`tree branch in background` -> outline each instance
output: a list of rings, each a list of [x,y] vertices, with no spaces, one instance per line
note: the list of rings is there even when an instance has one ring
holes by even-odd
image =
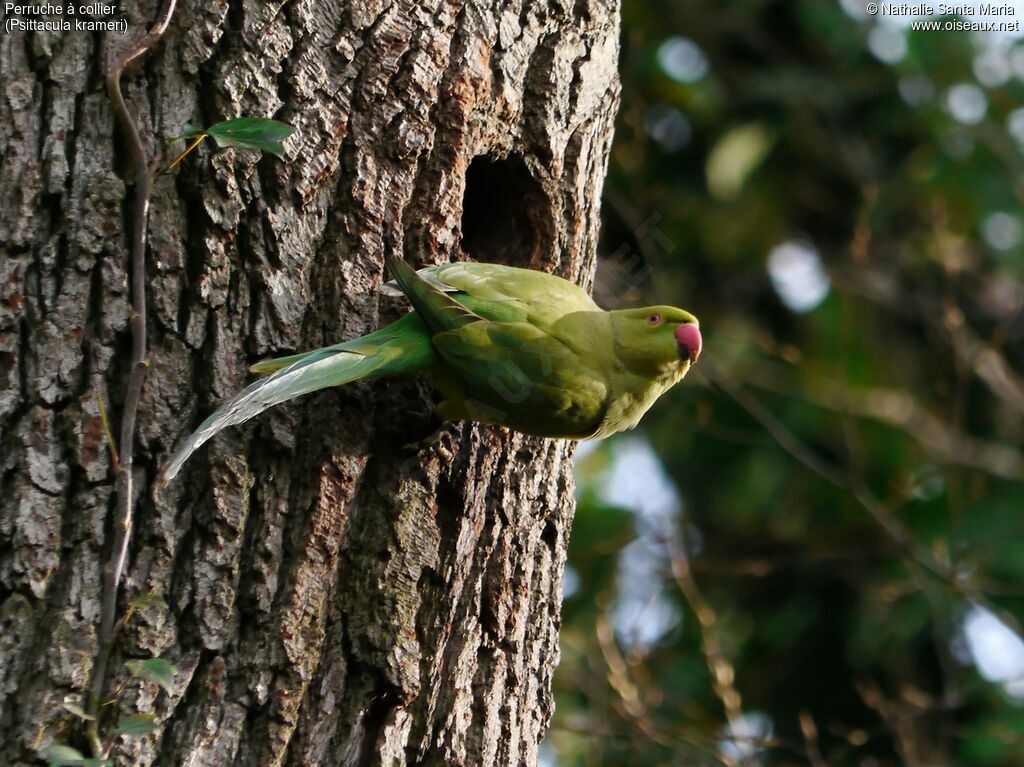
[[[847,474],[822,459],[794,435],[758,401],[742,390],[730,384],[711,362],[703,359],[699,368],[708,381],[735,402],[762,426],[787,453],[826,481],[851,495],[868,513],[889,538],[901,548],[916,565],[943,582],[966,599],[983,606],[1000,617],[1004,623],[1019,635],[1024,634],[1017,619],[1007,611],[993,604],[987,595],[945,564],[934,558],[872,493],[860,479]]]
[[[668,733],[654,723],[649,715],[639,688],[631,678],[628,665],[616,646],[612,624],[607,615],[600,615],[596,621],[595,631],[604,661],[608,671],[608,682],[622,704],[622,713],[637,726],[644,735],[665,748],[675,750],[682,743],[725,767],[740,767],[727,756],[718,752],[710,745],[706,745],[679,732]]]
[[[897,314],[923,323],[939,334],[949,339],[950,345],[959,360],[989,387],[992,393],[1017,410],[1024,412],[1024,381],[1017,375],[1001,353],[993,346],[982,340],[964,320],[961,314],[944,311],[940,303],[910,294],[890,275],[878,269],[854,271],[838,271],[830,275],[837,286],[885,308]]]
[[[735,686],[735,670],[723,652],[719,638],[717,613],[704,598],[692,574],[683,536],[682,527],[677,535],[665,530],[665,543],[669,556],[673,578],[697,619],[700,628],[702,647],[708,669],[711,674],[714,692],[722,703],[732,736],[741,732],[742,708],[742,699]]]
[[[939,463],[977,470],[1005,479],[1016,481],[1024,480],[1024,453],[1010,445],[978,438],[958,430],[931,412],[906,390],[889,387],[851,387],[835,381],[821,380],[810,383],[800,391],[780,381],[775,370],[763,364],[753,368],[745,378],[744,384],[781,394],[800,397],[813,405],[836,412],[877,421],[898,429],[910,436]]]

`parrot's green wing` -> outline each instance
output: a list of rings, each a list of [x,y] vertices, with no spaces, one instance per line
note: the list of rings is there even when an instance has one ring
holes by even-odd
[[[423,270],[439,282],[478,299],[499,301],[504,300],[514,300],[526,303],[548,303],[561,304],[569,311],[593,311],[598,308],[588,294],[576,284],[562,278],[544,272],[496,264],[464,262],[443,264]]]
[[[450,403],[449,408],[464,407],[461,413],[454,409],[442,414],[448,417],[463,417],[502,425],[537,435],[581,438],[594,433],[603,419],[608,390],[606,382],[568,347],[542,330],[526,322],[478,322],[435,335],[433,340],[436,350],[458,376],[465,389],[465,403]]]
[[[465,294],[467,306],[472,302],[515,303],[525,311],[524,321],[545,330],[564,315],[575,311],[598,311],[598,307],[583,289],[571,282],[547,273],[496,264],[476,263],[451,263],[434,267],[434,275],[437,280]]]
[[[557,276],[537,271],[489,263],[459,262],[437,265],[423,269],[416,273],[419,278],[439,292],[451,294],[453,299],[483,318],[495,321],[524,321],[546,330],[565,314],[578,311],[598,311],[599,308],[582,288]],[[395,290],[386,284],[383,291],[394,294]]]
[[[436,333],[457,329],[467,324],[482,321],[481,317],[475,314],[448,294],[420,276],[402,259],[392,256],[387,259],[387,263],[400,287],[410,301],[423,322],[431,332]]]

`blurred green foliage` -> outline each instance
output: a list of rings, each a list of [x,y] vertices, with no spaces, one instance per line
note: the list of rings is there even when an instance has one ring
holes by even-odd
[[[626,0],[623,10],[622,105],[605,193],[602,256],[595,293],[605,306],[657,301],[682,305],[701,317],[706,349],[697,369],[650,413],[639,430],[578,459],[579,506],[571,544],[555,717],[545,758],[559,765],[899,765],[985,767],[1024,765],[1024,677],[1008,677],[1024,648],[1014,635],[1024,617],[1024,39],[907,29],[838,2]],[[644,512],[659,481],[624,454],[649,443],[678,499]],[[802,454],[840,476],[836,487],[779,445],[789,434]],[[767,412],[775,433],[742,401],[745,396]],[[640,488],[614,489],[633,473]],[[874,517],[856,490],[878,501]],[[916,555],[896,539],[908,530]]]

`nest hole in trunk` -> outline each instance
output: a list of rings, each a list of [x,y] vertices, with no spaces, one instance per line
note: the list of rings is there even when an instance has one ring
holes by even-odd
[[[496,263],[514,266],[540,268],[549,259],[554,236],[551,203],[540,184],[531,174],[521,157],[514,155],[502,158],[484,155],[474,158],[467,170],[463,203],[461,248],[474,261]]]

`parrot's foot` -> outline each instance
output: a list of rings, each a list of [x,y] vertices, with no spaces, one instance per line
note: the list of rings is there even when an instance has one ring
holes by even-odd
[[[402,449],[416,453],[435,449],[450,458],[451,451],[450,443],[452,440],[452,435],[447,423],[442,423],[431,433],[425,437],[410,442],[403,445]]]
[[[428,435],[420,439],[411,441],[403,445],[403,449],[418,452],[431,449],[438,449],[447,454],[451,454],[451,442],[459,438],[448,427],[454,423],[473,419],[466,412],[465,400],[459,396],[453,396],[444,400],[435,407],[435,415],[438,420],[436,428]],[[447,440],[449,445],[442,445]]]
[[[402,449],[407,451],[418,452],[433,446],[441,441],[444,430],[442,426],[425,437],[417,440],[414,440],[402,445]]]

